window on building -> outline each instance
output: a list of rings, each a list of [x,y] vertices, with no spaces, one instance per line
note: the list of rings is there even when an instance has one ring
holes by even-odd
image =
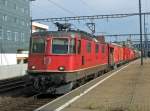
[[[29,26],[28,22],[26,25]]]
[[[150,48],[150,44],[148,44],[148,48]]]
[[[25,21],[21,21],[21,24],[24,25],[25,25]]]
[[[21,34],[21,41],[24,41],[24,36],[25,38],[23,31]]]
[[[21,8],[22,13],[25,13],[26,9],[25,8]]]
[[[8,17],[7,15],[3,15],[3,21],[7,21]]]
[[[7,31],[7,40],[11,40],[11,31]]]
[[[2,4],[5,6],[7,6],[8,2],[7,0],[2,0]]]
[[[141,46],[139,43],[138,45],[139,49]]]
[[[17,19],[18,18],[14,17],[14,23],[17,23]]]
[[[3,39],[3,29],[4,28],[0,27],[0,39]]]
[[[17,10],[18,8],[16,4],[14,4],[14,9]]]
[[[87,42],[86,48],[88,53],[92,52],[91,51],[91,43],[89,42]]]
[[[15,41],[19,41],[18,34],[18,32],[14,32],[14,39]]]
[[[139,48],[139,44],[137,44],[136,47]]]

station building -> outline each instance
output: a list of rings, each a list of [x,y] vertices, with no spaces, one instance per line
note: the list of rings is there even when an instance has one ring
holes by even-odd
[[[30,31],[30,11],[29,4],[30,0],[0,0],[0,65],[8,65],[17,64],[16,55],[18,50],[28,50],[29,45]]]

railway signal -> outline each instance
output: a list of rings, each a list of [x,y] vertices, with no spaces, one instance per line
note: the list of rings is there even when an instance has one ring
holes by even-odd
[[[141,5],[141,0],[139,0],[139,15],[140,29],[140,39],[141,53],[141,65],[143,65],[143,49],[142,36],[142,18]]]

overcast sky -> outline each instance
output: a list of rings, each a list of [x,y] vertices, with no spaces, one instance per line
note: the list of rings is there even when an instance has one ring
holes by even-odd
[[[97,15],[106,14],[125,13],[131,13],[138,12],[138,1],[140,0],[37,0],[33,2],[32,3],[32,17],[35,18],[42,18],[61,17],[73,16],[86,15]],[[96,32],[104,32],[107,34],[129,33],[138,33],[139,31],[139,24],[138,26],[139,20],[138,22],[139,17],[137,16],[138,17],[133,17],[121,19],[98,20],[96,20],[92,21],[96,23]],[[88,21],[79,21],[75,22],[71,22],[76,28],[80,28],[88,31],[88,30],[85,25],[86,22],[90,22]],[[141,0],[142,2],[142,11],[145,12],[150,12],[150,0]],[[54,27],[51,23],[47,23],[50,25],[50,30],[54,29]],[[146,17],[147,21],[150,21],[150,17]],[[149,26],[148,24],[147,27]]]

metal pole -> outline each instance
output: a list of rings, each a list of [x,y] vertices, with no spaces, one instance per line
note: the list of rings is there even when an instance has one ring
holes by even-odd
[[[145,13],[144,16],[144,56],[147,57],[147,44],[146,31],[146,22]]]
[[[146,32],[146,57],[148,57],[148,37],[147,33],[148,29],[147,26],[145,30]]]
[[[141,48],[140,46],[141,50],[141,65],[143,65],[143,49],[142,36],[142,20],[141,7],[141,0],[139,0],[139,13],[140,27],[140,44]]]
[[[32,41],[32,16],[30,22],[31,22],[30,26],[31,24],[30,28],[31,26],[30,31],[30,36],[29,49],[29,55],[31,53]]]

